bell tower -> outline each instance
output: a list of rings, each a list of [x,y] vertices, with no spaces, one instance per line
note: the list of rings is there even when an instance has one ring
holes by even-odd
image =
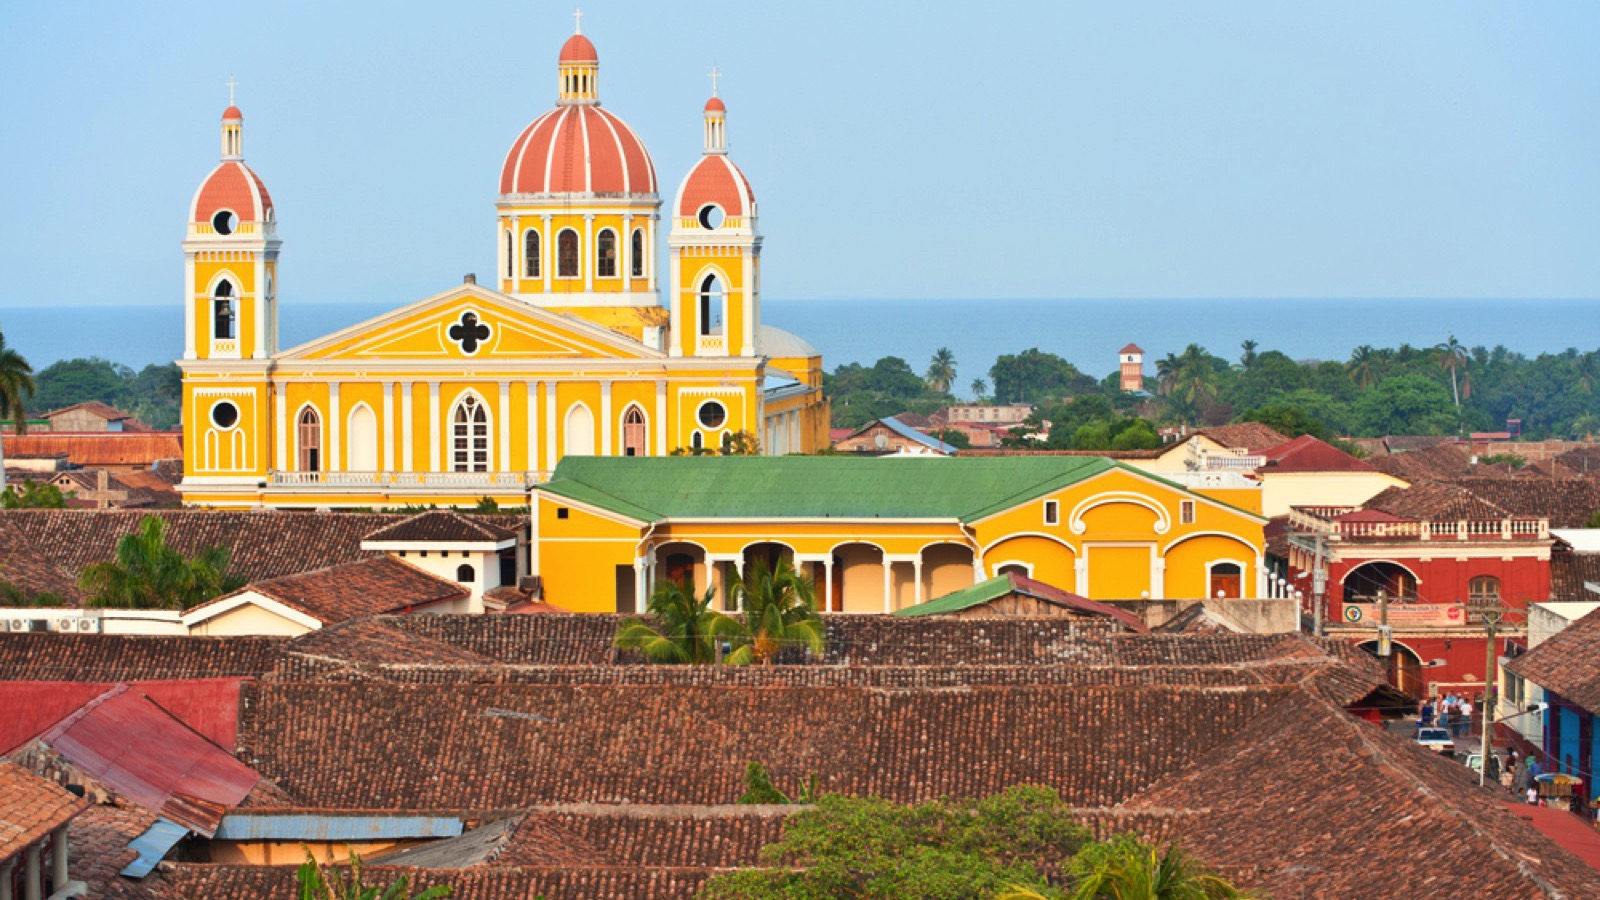
[[[185,359],[264,359],[277,352],[277,263],[281,242],[276,235],[273,202],[263,182],[242,160],[242,113],[232,101],[235,82],[229,81],[230,104],[221,117],[221,161],[202,182],[191,203],[185,242]]]
[[[726,106],[716,93],[717,70],[712,69],[713,93],[704,108],[704,148],[702,158],[690,171],[678,190],[668,242],[670,257],[670,355],[694,357],[752,357],[760,355],[759,259],[763,241],[757,229],[757,209],[752,189],[742,171],[729,159],[726,136]]]

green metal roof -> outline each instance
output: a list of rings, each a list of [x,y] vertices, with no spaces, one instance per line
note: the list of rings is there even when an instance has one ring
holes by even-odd
[[[548,481],[536,490],[605,509],[648,523],[666,518],[909,518],[974,520],[1121,466],[1103,457],[914,458],[855,458],[834,456],[708,457],[565,457]]]
[[[1003,574],[974,585],[916,605],[897,610],[892,615],[911,617],[929,615],[950,614],[999,599],[1016,589],[1010,577]]]

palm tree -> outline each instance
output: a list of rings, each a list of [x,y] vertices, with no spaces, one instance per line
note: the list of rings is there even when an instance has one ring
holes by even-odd
[[[1346,367],[1350,378],[1359,388],[1366,389],[1374,385],[1379,379],[1379,359],[1376,350],[1370,345],[1363,344],[1355,348]]]
[[[1578,356],[1574,363],[1574,373],[1577,385],[1587,394],[1592,395],[1600,384],[1600,353],[1592,351]]]
[[[947,393],[955,380],[957,363],[952,351],[947,347],[940,347],[935,353],[931,359],[929,368],[925,377],[930,389],[938,393]]]
[[[780,559],[770,570],[765,560],[757,558],[743,575],[735,574],[728,587],[728,595],[740,610],[743,629],[741,644],[725,661],[730,664],[770,664],[783,648],[790,645],[803,645],[816,656],[825,651],[825,627],[816,611],[815,586],[812,579],[797,571],[788,561]]]
[[[1252,339],[1247,339],[1241,342],[1242,353],[1240,361],[1241,368],[1248,370],[1253,366],[1257,359],[1257,355],[1258,342]]]
[[[26,415],[23,405],[23,396],[31,396],[35,389],[31,366],[16,350],[7,348],[3,332],[0,332],[0,419],[11,419],[14,423],[15,434],[21,435],[26,433]],[[5,488],[3,443],[0,443],[0,491]]]
[[[975,400],[980,399],[984,396],[988,386],[982,378],[976,378],[971,382],[970,387]]]
[[[306,847],[306,861],[297,869],[298,900],[435,900],[451,896],[452,890],[448,885],[438,885],[416,893],[412,893],[408,875],[401,875],[386,887],[365,884],[360,856],[352,851],[348,875],[340,875],[336,869],[325,870]]]
[[[1439,365],[1450,372],[1454,399],[1458,417],[1460,419],[1461,394],[1457,374],[1459,369],[1465,366],[1470,357],[1470,352],[1465,346],[1459,343],[1452,333],[1448,337],[1447,342],[1437,345],[1434,349]]]
[[[1212,874],[1172,843],[1162,850],[1124,834],[1084,846],[1065,868],[1075,883],[1068,900],[1230,900],[1245,900],[1249,896],[1224,878]],[[999,896],[996,900],[1048,900],[1047,895],[1018,886]]]
[[[654,663],[704,664],[717,662],[719,644],[736,639],[742,633],[739,622],[714,608],[715,588],[708,588],[700,598],[675,581],[667,580],[656,584],[646,609],[656,624],[640,619],[632,619],[623,623],[613,640],[616,648],[637,650]]]
[[[138,609],[187,609],[243,586],[245,578],[227,575],[229,554],[225,547],[217,546],[200,551],[193,559],[187,559],[164,541],[167,523],[158,516],[145,516],[140,522],[136,531],[118,539],[114,561],[94,564],[84,570],[79,580],[88,596],[87,606]]]

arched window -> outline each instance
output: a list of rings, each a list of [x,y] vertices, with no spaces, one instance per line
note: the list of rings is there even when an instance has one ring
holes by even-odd
[[[524,278],[536,278],[541,277],[541,245],[539,231],[530,228],[525,234],[524,245]]]
[[[631,276],[637,278],[644,277],[645,258],[644,249],[644,232],[642,228],[636,228],[632,233],[631,239],[630,256]]]
[[[1209,566],[1208,587],[1207,597],[1235,599],[1242,597],[1242,569],[1237,563],[1219,562]]]
[[[213,301],[214,311],[214,338],[219,339],[235,339],[236,318],[233,302],[233,284],[224,278],[216,287]]]
[[[634,406],[628,409],[623,418],[623,437],[624,455],[629,456],[641,456],[646,455],[647,440],[645,418],[641,410]]]
[[[610,229],[604,229],[599,232],[596,242],[596,265],[595,276],[601,278],[612,278],[617,276],[617,244],[616,233]]]
[[[716,274],[708,274],[702,282],[699,293],[700,319],[700,335],[714,335],[722,333],[725,293],[722,285]]]
[[[489,472],[489,433],[487,413],[482,404],[473,394],[467,394],[457,405],[452,418],[452,470],[456,472]]]
[[[358,472],[378,472],[378,446],[379,442],[376,416],[371,407],[364,403],[359,403],[349,414],[347,433],[348,437],[345,450],[349,471]]]
[[[579,266],[579,241],[577,233],[571,229],[565,229],[558,234],[558,265],[557,276],[565,278],[578,277],[580,273]]]
[[[461,564],[456,571],[456,580],[461,583],[471,583],[475,581],[475,569],[472,565],[466,564]]]
[[[505,234],[505,257],[504,274],[507,279],[513,278],[515,270],[514,243],[512,232],[508,231]]]
[[[591,456],[595,454],[595,417],[588,407],[581,402],[573,405],[566,416],[564,445],[566,456]]]
[[[696,450],[702,449],[704,445],[704,434],[696,429],[691,435],[691,447]]]
[[[321,426],[319,417],[314,409],[307,407],[300,414],[297,421],[297,435],[298,439],[297,454],[297,470],[303,472],[321,472]]]
[[[1501,598],[1501,580],[1493,576],[1480,576],[1472,578],[1469,582],[1469,605],[1497,605]]]

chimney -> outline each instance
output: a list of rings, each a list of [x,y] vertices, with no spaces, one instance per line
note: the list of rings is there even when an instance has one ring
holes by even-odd
[[[476,277],[475,273],[469,273],[463,276],[463,284],[476,285]]]

